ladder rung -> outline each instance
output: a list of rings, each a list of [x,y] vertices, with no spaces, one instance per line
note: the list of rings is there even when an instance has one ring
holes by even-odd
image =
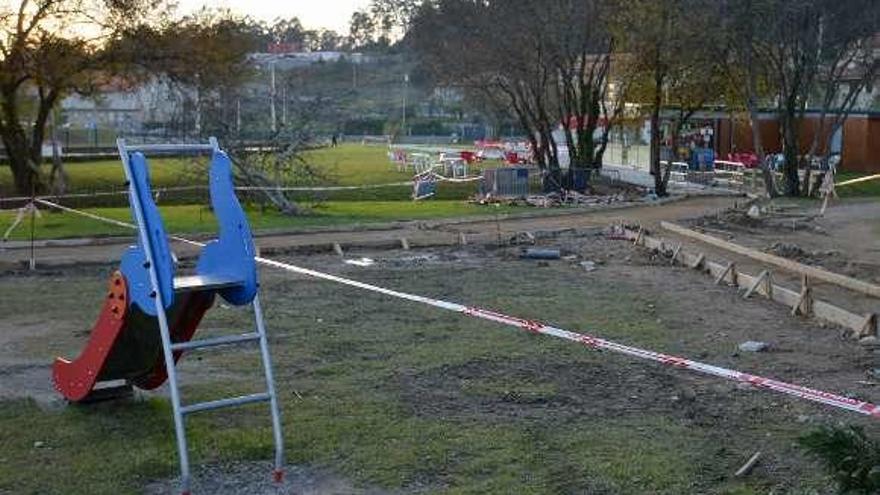
[[[255,341],[260,338],[258,333],[253,332],[247,334],[224,336],[213,338],[176,343],[171,346],[172,351],[177,351],[188,350],[211,347]]]
[[[230,398],[193,404],[181,407],[181,413],[185,415],[197,412],[235,406],[259,402],[267,401],[271,398],[269,393],[258,393],[255,394]]]

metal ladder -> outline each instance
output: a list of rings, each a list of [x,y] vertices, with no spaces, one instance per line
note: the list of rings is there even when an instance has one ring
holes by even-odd
[[[193,413],[261,402],[269,402],[275,448],[273,477],[277,483],[283,480],[283,444],[280,417],[268,344],[262,311],[258,293],[251,302],[256,328],[255,332],[177,343],[172,343],[162,292],[159,288],[158,278],[151,245],[146,231],[143,211],[135,193],[129,154],[133,152],[152,153],[212,153],[220,149],[216,138],[211,137],[208,144],[163,144],[127,146],[124,139],[117,139],[117,145],[124,168],[129,190],[129,197],[137,224],[138,235],[144,250],[154,298],[172,404],[180,467],[180,489],[182,495],[190,495],[191,476],[184,419]],[[258,341],[266,384],[266,392],[185,405],[181,403],[174,352],[253,342]]]

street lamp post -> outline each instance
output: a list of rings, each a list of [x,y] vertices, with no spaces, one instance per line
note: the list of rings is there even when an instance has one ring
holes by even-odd
[[[276,101],[276,85],[275,62],[274,60],[270,62],[270,100],[271,104],[270,107],[271,129],[273,133],[277,132]]]
[[[403,89],[402,102],[402,126],[401,130],[404,136],[406,134],[406,113],[407,95],[408,89],[409,77],[408,73],[405,73],[403,81],[404,81]]]

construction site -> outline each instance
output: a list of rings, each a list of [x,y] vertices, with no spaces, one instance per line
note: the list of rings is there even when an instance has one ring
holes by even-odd
[[[193,465],[187,489],[197,493],[346,493],[519,492],[653,493],[825,493],[831,481],[795,442],[809,428],[832,424],[857,425],[875,436],[880,368],[875,308],[880,289],[880,251],[876,249],[878,203],[859,199],[835,201],[820,214],[821,204],[790,200],[760,201],[732,193],[675,195],[667,201],[610,203],[541,214],[519,213],[255,235],[267,348],[274,364],[274,393],[284,445],[284,476],[270,480],[272,431],[260,405],[186,418]],[[0,491],[60,493],[71,487],[97,493],[163,493],[178,488],[167,386],[152,392],[117,383],[102,401],[94,388],[84,405],[66,405],[48,357],[78,355],[105,294],[104,285],[131,239],[112,237],[87,240],[12,243],[1,253],[0,304],[4,315],[0,355],[3,453]],[[260,348],[232,346],[227,330],[248,328],[252,314],[221,300],[204,316],[197,337],[208,349],[190,348],[176,366],[180,394],[192,403],[245,393],[261,388]],[[178,271],[201,269],[200,241],[169,235]],[[46,201],[36,200],[105,223],[121,223]],[[52,466],[52,477],[34,476],[32,466]]]
[[[327,2],[6,0],[0,11],[0,495],[436,495],[880,495],[880,166],[880,4],[877,0],[504,0],[332,0]]]

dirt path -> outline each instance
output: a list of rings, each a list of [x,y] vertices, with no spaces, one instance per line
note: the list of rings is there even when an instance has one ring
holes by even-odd
[[[323,231],[259,236],[256,240],[258,247],[264,254],[329,250],[335,242],[345,247],[381,247],[400,245],[400,238],[406,238],[411,246],[436,246],[458,244],[462,232],[470,242],[488,242],[524,231],[551,231],[603,226],[613,222],[624,221],[656,225],[662,220],[679,220],[698,217],[729,208],[744,199],[726,196],[702,196],[660,205],[641,205],[624,208],[586,210],[581,214],[566,212],[560,214],[525,218],[500,218],[496,220],[484,220],[456,219],[432,222],[408,222],[392,227],[373,230],[354,229],[347,231]],[[83,263],[114,263],[120,259],[129,241],[117,243],[104,243],[97,245],[59,246],[45,246],[36,249],[37,264],[44,267],[55,267]],[[24,248],[0,251],[0,268],[13,269],[27,265],[30,250]],[[179,258],[197,256],[197,249],[181,245],[174,248]]]

